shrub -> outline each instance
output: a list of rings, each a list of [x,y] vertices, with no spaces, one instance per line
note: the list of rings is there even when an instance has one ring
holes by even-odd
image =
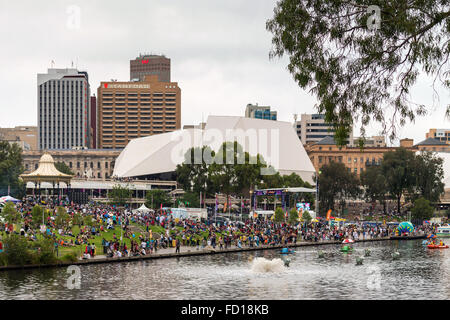
[[[302,220],[308,223],[310,223],[312,219],[311,215],[310,215],[309,211],[304,211],[302,215]]]
[[[54,250],[54,243],[51,239],[45,238],[36,243],[36,248],[40,248],[38,256],[37,255],[38,261],[36,261],[40,264],[51,264],[56,262],[57,260]]]
[[[1,253],[0,254],[0,266],[6,266],[7,264],[7,257],[5,253],[3,252]]]
[[[33,263],[33,258],[28,246],[27,240],[23,236],[12,234],[4,239],[4,251],[6,255],[6,259],[7,265],[24,265]]]
[[[294,209],[294,208],[290,210],[289,215],[289,222],[290,224],[294,224],[298,223],[298,219],[299,215],[296,209]]]
[[[412,219],[419,220],[429,220],[433,216],[434,208],[430,205],[430,201],[426,200],[426,199],[422,197],[414,201],[414,206],[411,211],[412,215]]]
[[[285,220],[285,216],[282,208],[278,207],[279,208],[276,208],[275,212],[274,216],[275,215],[274,219],[276,223],[284,222]]]
[[[72,252],[66,254],[60,258],[61,261],[66,262],[76,262],[78,259],[78,255],[76,251],[72,251]]]

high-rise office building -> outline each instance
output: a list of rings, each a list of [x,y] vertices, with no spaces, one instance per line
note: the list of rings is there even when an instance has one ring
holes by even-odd
[[[245,117],[250,118],[262,119],[269,120],[277,120],[277,111],[271,111],[271,107],[269,106],[259,106],[258,104],[254,105],[250,104],[247,104],[245,113]]]
[[[55,69],[51,68],[46,74],[38,74],[37,78],[38,100],[38,145],[39,149],[58,149],[89,148],[90,144],[90,88],[87,72],[79,71],[76,69]]]
[[[96,97],[95,95],[90,97],[91,118],[91,123],[90,127],[91,131],[91,148],[96,149],[97,147],[97,112],[96,101]]]
[[[134,60],[130,60],[130,81],[138,80],[139,81],[143,81],[146,75],[157,75],[160,82],[170,82],[171,60],[163,55],[153,55],[141,55]]]
[[[113,149],[124,148],[131,139],[161,133],[173,131],[181,128],[181,91],[176,82],[159,82],[157,75],[145,76],[144,81],[120,82],[102,82],[98,90],[97,98],[98,132],[98,148],[107,149]]]
[[[302,114],[300,121],[295,120],[294,127],[296,130],[297,134],[304,145],[321,141],[324,138],[328,136],[334,137],[335,131],[332,124],[325,122],[325,116],[321,114]],[[353,146],[353,131],[351,129],[348,143]]]

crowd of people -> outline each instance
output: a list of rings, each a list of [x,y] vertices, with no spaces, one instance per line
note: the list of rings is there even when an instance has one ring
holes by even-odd
[[[64,228],[58,228],[55,223],[55,218],[58,206],[48,203],[45,207],[50,213],[45,221],[46,234],[55,239],[55,249],[59,246],[72,246],[83,245],[83,258],[88,259],[100,255],[108,257],[117,257],[153,254],[162,249],[171,248],[180,253],[182,246],[198,250],[209,248],[222,250],[233,247],[258,247],[264,245],[284,245],[301,241],[341,241],[345,239],[356,240],[387,237],[395,234],[396,227],[392,225],[378,225],[361,223],[332,225],[322,218],[317,222],[292,224],[284,223],[276,223],[269,219],[249,219],[242,221],[226,221],[222,223],[215,223],[213,218],[206,221],[200,221],[193,219],[176,219],[166,211],[152,211],[145,213],[108,205],[94,204],[79,205],[75,204],[68,204],[64,206],[72,222]],[[16,232],[26,237],[31,241],[35,241],[37,233],[43,231],[33,229],[31,212],[35,204],[32,200],[17,204],[17,210],[22,217],[20,226],[4,223],[0,223],[0,231],[7,233]],[[80,225],[78,234],[72,234],[74,222],[73,218],[75,214],[91,218],[93,223]],[[416,226],[414,234],[422,234],[432,232],[434,226]],[[94,243],[94,237],[102,237],[102,248],[97,248]],[[113,239],[104,238],[104,232],[113,229]],[[67,236],[70,240],[60,241],[56,235]],[[129,246],[120,237],[131,239]],[[141,232],[132,232],[132,226]]]

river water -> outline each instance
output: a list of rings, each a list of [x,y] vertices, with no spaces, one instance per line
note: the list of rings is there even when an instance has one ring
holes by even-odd
[[[270,250],[129,262],[80,266],[81,281],[80,288],[68,289],[69,274],[67,268],[57,268],[36,270],[0,272],[0,300],[17,299],[211,299],[400,299],[450,299],[450,250],[429,250],[418,241],[389,241],[358,243],[354,244],[355,249],[351,254],[341,253],[338,245],[315,246],[296,248],[296,252],[288,256],[290,260],[290,267],[285,267],[278,259],[282,258],[278,250]],[[371,255],[364,258],[363,265],[355,265],[356,257],[364,255],[364,249],[370,249]],[[391,254],[397,250],[401,256],[395,260]],[[319,259],[318,250],[324,251],[324,257]]]

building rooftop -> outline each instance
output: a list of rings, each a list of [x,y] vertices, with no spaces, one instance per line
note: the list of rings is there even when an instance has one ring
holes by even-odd
[[[441,141],[437,139],[431,138],[427,138],[427,139],[415,145],[415,146],[424,145],[433,145],[431,146],[438,145],[447,145],[446,143]]]
[[[321,140],[316,143],[318,145],[336,145],[336,141],[335,141],[334,137],[330,136],[327,136],[325,137]]]

